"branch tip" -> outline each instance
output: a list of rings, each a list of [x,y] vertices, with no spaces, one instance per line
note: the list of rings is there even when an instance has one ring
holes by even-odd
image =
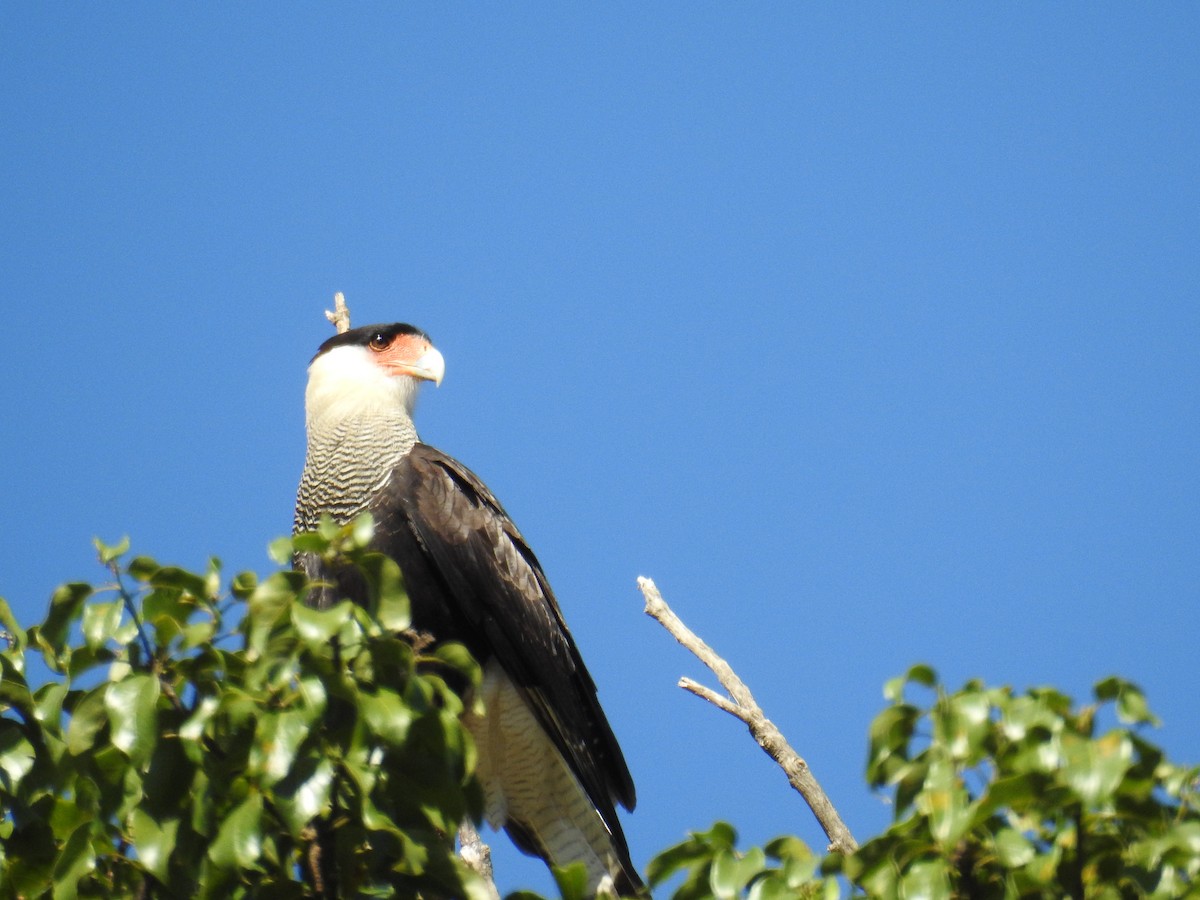
[[[490,900],[500,900],[500,896],[494,881],[490,847],[485,843],[469,820],[464,820],[460,826],[458,833],[460,848],[459,856],[469,868],[477,874],[484,882],[484,888]]]
[[[336,292],[334,296],[334,303],[335,307],[334,311],[325,311],[326,318],[334,325],[338,334],[344,333],[350,329],[350,314],[342,292]]]

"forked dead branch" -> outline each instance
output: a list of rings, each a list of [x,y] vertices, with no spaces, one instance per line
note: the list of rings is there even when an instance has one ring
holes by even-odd
[[[858,844],[817,781],[805,761],[788,743],[780,731],[764,714],[747,687],[725,660],[687,627],[670,608],[651,579],[640,576],[638,583],[645,599],[645,612],[659,622],[673,637],[711,670],[728,693],[727,697],[689,678],[680,678],[679,686],[709,702],[745,723],[756,741],[783,769],[790,783],[802,796],[829,838],[828,851],[848,855],[858,848]]]

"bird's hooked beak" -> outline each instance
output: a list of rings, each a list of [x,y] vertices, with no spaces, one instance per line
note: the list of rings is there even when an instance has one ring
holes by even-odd
[[[432,381],[439,386],[445,374],[445,362],[441,353],[426,340],[420,337],[406,335],[397,338],[384,350],[379,352],[378,363],[391,375],[402,375],[424,380]]]
[[[417,378],[433,381],[439,387],[444,376],[445,370],[445,362],[443,356],[436,348],[429,346],[413,364],[407,368],[407,374]]]

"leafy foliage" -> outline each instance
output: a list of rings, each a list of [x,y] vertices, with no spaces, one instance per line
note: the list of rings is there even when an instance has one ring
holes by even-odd
[[[779,837],[762,848],[755,847],[743,853],[736,850],[737,835],[733,827],[726,822],[717,822],[707,832],[694,832],[684,841],[656,856],[648,867],[648,880],[652,886],[659,885],[681,872],[684,878],[671,896],[676,900],[733,900],[744,897],[754,900],[785,900],[789,898],[837,898],[841,891],[836,879],[823,877],[819,873],[820,858],[796,837]]]
[[[893,788],[896,823],[844,862],[841,870],[872,896],[1070,897],[1183,896],[1200,889],[1200,813],[1197,809],[1197,768],[1177,767],[1139,731],[1156,722],[1140,689],[1127,681],[1111,677],[1095,685],[1095,703],[1076,709],[1070,699],[1052,688],[1036,688],[1019,695],[1008,688],[988,688],[973,680],[952,695],[940,687],[932,669],[918,665],[885,686],[891,704],[872,724],[867,775],[872,786]],[[933,702],[925,709],[906,700],[906,690],[915,685],[935,690]],[[1113,718],[1119,725],[1097,735],[1098,723]]]
[[[97,547],[114,580],[108,585],[66,584],[54,592],[44,621],[25,631],[0,599],[0,696],[0,899],[43,897],[486,897],[484,886],[453,853],[457,823],[480,810],[472,741],[460,723],[464,690],[479,682],[479,668],[460,645],[435,647],[409,632],[408,601],[395,563],[363,550],[372,535],[369,520],[276,543],[275,557],[285,562],[295,549],[348,558],[360,566],[372,592],[368,609],[344,603],[320,612],[303,605],[309,586],[299,573],[240,574],[225,586],[216,559],[200,574],[127,556],[128,544]],[[793,836],[741,851],[733,827],[721,822],[663,852],[649,863],[648,881],[677,900],[868,897],[921,898],[1179,897],[1200,894],[1200,814],[1197,810],[1197,769],[1175,766],[1143,733],[1155,720],[1137,686],[1114,677],[1095,685],[1095,703],[1079,708],[1053,688],[1018,693],[973,682],[950,694],[928,666],[916,666],[884,687],[889,704],[871,725],[867,775],[870,785],[891,792],[895,823],[849,857],[820,857]],[[563,900],[584,900],[587,884],[581,865],[554,871]],[[28,669],[39,660],[53,675],[38,687]]]
[[[1112,677],[1096,684],[1094,704],[1076,710],[1067,696],[1044,687],[1018,695],[1009,688],[987,688],[975,681],[949,694],[928,666],[916,666],[884,687],[891,704],[871,724],[867,776],[873,787],[891,789],[895,824],[851,855],[818,861],[795,838],[780,838],[764,847],[737,852],[735,831],[723,822],[663,852],[649,864],[649,879],[657,886],[682,872],[673,900],[712,898],[837,897],[843,892],[833,874],[849,879],[853,895],[875,898],[1060,898],[1184,897],[1200,895],[1200,813],[1197,809],[1198,769],[1175,766],[1139,730],[1156,722],[1138,687]],[[926,708],[910,702],[905,694],[914,688],[933,691],[933,700]],[[1121,724],[1097,735],[1097,723],[1109,718]]]
[[[480,805],[472,779],[474,748],[460,723],[462,689],[478,680],[478,669],[461,647],[445,646],[426,654],[398,630],[407,626],[407,599],[394,562],[362,551],[371,526],[360,524],[296,538],[302,549],[349,556],[363,566],[375,593],[369,610],[345,603],[323,612],[302,605],[308,586],[297,572],[277,572],[261,582],[245,573],[223,587],[216,559],[202,575],[162,566],[143,556],[122,562],[128,544],[98,548],[116,581],[103,588],[71,583],[56,590],[44,621],[24,631],[0,600],[0,620],[9,644],[0,657],[0,897],[259,896],[485,896],[481,882],[454,855],[456,823]],[[55,677],[33,690],[27,680],[27,664],[39,655]],[[285,559],[293,548],[286,542],[274,549]]]

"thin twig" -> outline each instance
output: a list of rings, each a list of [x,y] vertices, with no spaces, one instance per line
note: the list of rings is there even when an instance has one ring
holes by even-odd
[[[124,585],[119,564],[114,560],[106,564],[114,578],[115,588],[134,624],[145,656],[145,664],[156,676],[163,692],[177,711],[183,711],[183,706],[170,682],[163,673],[161,661],[156,659],[143,623],[138,615],[133,596]]]
[[[106,564],[114,578],[116,589],[123,602],[125,607],[135,626],[137,633],[140,638],[145,657],[145,665],[152,666],[154,659],[154,654],[149,640],[135,606],[133,597],[125,587],[121,575],[121,569],[115,560]]]
[[[301,841],[307,845],[303,853],[301,866],[304,870],[310,885],[318,897],[324,896],[324,883],[322,875],[321,856],[321,849],[316,828],[310,823],[300,833]]]
[[[493,900],[500,900],[500,896],[494,881],[490,847],[483,841],[471,822],[467,820],[461,824],[458,833],[460,846],[459,855],[467,866],[483,880],[489,897]]]
[[[350,326],[350,318],[349,311],[342,292],[336,292],[334,296],[335,307],[334,311],[326,311],[325,315],[330,322],[335,326],[337,333],[341,334],[349,330]]]
[[[173,686],[161,670],[159,666],[155,665],[155,671],[159,681],[162,692],[168,699],[176,711],[183,711],[184,707]]]
[[[750,717],[744,709],[717,692],[687,677],[682,677],[677,684],[682,688],[694,694],[748,724]]]
[[[794,789],[799,792],[817,819],[829,839],[828,851],[848,855],[858,848],[857,842],[816,780],[804,759],[791,747],[776,726],[766,717],[749,690],[725,660],[687,627],[669,607],[651,579],[640,576],[638,585],[645,599],[645,612],[656,620],[681,644],[709,668],[729,695],[730,699],[688,678],[681,679],[680,686],[743,721],[761,748],[780,765]]]

